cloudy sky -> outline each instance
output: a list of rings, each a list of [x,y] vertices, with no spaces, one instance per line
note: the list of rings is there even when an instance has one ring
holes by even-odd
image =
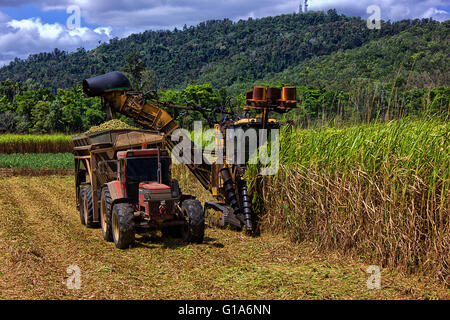
[[[127,0],[0,0],[0,66],[5,64],[17,57],[24,59],[30,54],[52,50],[56,48],[69,51],[82,47],[89,49],[96,47],[100,42],[106,42],[113,37],[121,38],[133,33],[151,29],[167,29],[180,28],[185,24],[189,26],[210,19],[228,18],[235,21],[251,17],[255,18],[298,11],[300,0],[137,0],[133,1]],[[433,18],[441,21],[449,19],[450,11],[450,0],[424,0],[420,1],[408,0],[310,0],[310,10],[326,10],[333,8],[346,15],[368,17],[367,8],[372,5],[378,5],[381,10],[381,19],[393,21],[408,18]],[[79,19],[76,12],[80,12]]]

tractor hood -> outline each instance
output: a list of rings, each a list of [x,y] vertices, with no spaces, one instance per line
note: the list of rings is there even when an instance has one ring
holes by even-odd
[[[167,186],[168,185],[161,184],[154,182],[143,182],[139,184],[139,194],[140,200],[160,201],[171,200],[172,198],[172,192],[171,187]]]
[[[139,187],[141,188],[139,189],[152,190],[169,190],[171,189],[169,186],[155,182],[142,182]]]

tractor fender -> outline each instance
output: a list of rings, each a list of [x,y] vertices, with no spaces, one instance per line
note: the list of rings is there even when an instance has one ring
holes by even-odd
[[[124,190],[120,181],[113,181],[106,184],[106,186],[107,186],[113,202],[119,202],[122,200],[126,199]]]

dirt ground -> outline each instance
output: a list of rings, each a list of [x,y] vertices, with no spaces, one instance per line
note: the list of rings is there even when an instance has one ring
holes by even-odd
[[[229,230],[207,229],[205,243],[201,245],[185,245],[176,239],[162,239],[158,237],[138,237],[134,247],[126,251],[119,251],[113,244],[103,241],[100,230],[86,228],[80,224],[74,196],[74,180],[72,176],[26,177],[3,177],[0,184],[0,299],[450,299],[450,290],[434,280],[419,276],[405,276],[388,269],[381,269],[381,290],[368,290],[366,282],[370,275],[366,271],[371,262],[354,261],[340,256],[319,254],[306,244],[294,245],[280,235],[265,234],[254,238]],[[80,289],[69,289],[67,285],[70,275],[66,269],[71,266],[77,266],[80,271]]]

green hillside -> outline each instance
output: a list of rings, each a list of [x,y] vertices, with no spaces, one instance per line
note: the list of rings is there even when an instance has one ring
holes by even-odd
[[[315,57],[287,69],[280,73],[266,75],[262,81],[275,83],[282,82],[298,86],[309,85],[345,90],[358,83],[391,82],[395,76],[399,82],[418,88],[424,87],[449,86],[450,65],[449,52],[450,45],[448,35],[450,31],[450,20],[442,23],[429,23],[416,25],[394,36],[371,41],[358,48],[347,50],[340,50],[330,55]],[[201,78],[212,80],[209,74],[204,74]]]
[[[127,56],[132,52],[141,55],[148,68],[157,74],[158,89],[182,88],[192,82],[212,83],[216,87],[228,86],[241,82],[246,83],[288,70],[287,74],[294,70],[297,75],[307,64],[314,72],[322,61],[332,64],[341,57],[347,55],[346,50],[358,48],[368,44],[383,45],[386,40],[404,31],[431,28],[431,38],[448,34],[449,23],[440,24],[429,19],[383,23],[381,30],[369,30],[364,20],[337,14],[334,9],[327,12],[310,12],[306,14],[292,14],[235,22],[226,19],[203,22],[197,26],[170,31],[148,31],[119,40],[113,39],[93,50],[87,51],[81,48],[77,52],[69,53],[56,49],[51,53],[41,53],[32,55],[24,61],[17,59],[6,66],[0,69],[0,80],[10,79],[22,84],[29,83],[51,89],[54,93],[59,88],[70,88],[84,78],[119,69],[125,65]],[[382,72],[382,76],[388,76],[403,60],[403,52],[385,62],[387,68]],[[372,60],[384,58],[382,52],[375,56],[359,56],[359,63],[368,66],[369,73]],[[325,72],[324,77],[315,71],[312,80],[326,81],[330,77],[337,81],[332,73]],[[429,50],[440,52],[443,56],[442,41]],[[432,71],[441,67],[430,62]],[[411,38],[407,41],[414,44],[415,39]],[[424,59],[429,58],[426,51]],[[294,77],[297,84],[301,81]],[[340,70],[346,74],[350,71]]]

